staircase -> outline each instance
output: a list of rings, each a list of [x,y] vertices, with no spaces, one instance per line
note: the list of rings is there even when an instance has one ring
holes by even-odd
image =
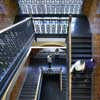
[[[87,60],[85,59],[90,59],[92,56],[92,41],[91,43],[92,40],[91,35],[87,36],[88,35],[84,36],[78,36],[80,35],[76,36],[72,36],[72,63],[73,63],[78,60],[82,58],[82,59]]]
[[[81,73],[80,73],[77,75],[74,74],[72,80],[72,100],[91,100],[91,84],[92,86],[91,77],[91,73],[86,74],[85,72],[85,74]]]
[[[74,73],[72,77],[72,100],[91,100],[91,89],[92,83],[91,78],[92,80],[92,72],[87,72],[89,73]],[[92,47],[91,36],[73,36],[72,39],[72,63],[73,63],[78,60],[82,58],[82,59],[87,60],[85,59],[90,59],[92,56]]]
[[[33,68],[29,68],[28,71],[26,78],[21,91],[19,96],[18,100],[34,100],[35,95],[38,81],[39,74],[37,72],[36,74],[36,70],[35,72]]]

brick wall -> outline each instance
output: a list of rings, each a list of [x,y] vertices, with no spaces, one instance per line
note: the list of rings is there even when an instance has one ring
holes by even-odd
[[[100,100],[100,0],[86,0],[87,2],[87,6],[86,5],[86,4],[83,6],[88,8],[86,8],[82,9],[84,10],[84,14],[88,16],[89,21],[91,29],[91,31],[93,35],[91,36],[93,36],[92,41],[93,46],[91,47],[93,47],[92,52],[93,50],[93,57],[95,58],[96,62],[96,69],[94,70],[93,83],[93,100]],[[91,1],[90,5],[89,7],[89,3]]]
[[[96,69],[94,71],[94,75],[93,88],[93,95],[94,93],[93,98],[95,100],[100,100],[100,34],[98,33],[99,34],[95,33],[93,36],[93,55],[96,61]]]
[[[18,14],[18,6],[16,2],[16,0],[0,0],[0,30],[9,26],[13,24],[15,16]]]
[[[93,3],[93,0],[85,0],[84,4],[83,5],[83,11],[86,16],[89,16],[92,3]]]

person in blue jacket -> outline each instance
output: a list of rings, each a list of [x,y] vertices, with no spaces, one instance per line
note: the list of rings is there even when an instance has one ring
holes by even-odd
[[[92,72],[95,67],[96,62],[95,61],[92,57],[91,59],[85,61],[85,70],[86,72],[90,72],[91,71]]]

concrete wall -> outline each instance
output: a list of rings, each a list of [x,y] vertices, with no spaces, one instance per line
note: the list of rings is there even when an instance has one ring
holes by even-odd
[[[18,13],[18,5],[16,1],[17,0],[0,0],[0,30],[9,26],[13,24],[15,17]]]

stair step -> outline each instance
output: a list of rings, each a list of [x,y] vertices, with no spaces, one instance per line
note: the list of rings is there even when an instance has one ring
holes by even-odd
[[[72,94],[75,95],[85,94],[88,95],[86,94],[90,95],[91,91],[72,91]]]
[[[92,97],[88,96],[74,96],[71,98],[76,99],[76,98],[79,99],[77,98],[84,99],[88,99],[88,100]]]
[[[72,89],[91,89],[91,87],[88,87],[84,85],[80,86],[72,86]]]
[[[86,73],[88,74],[82,73],[73,73],[72,76],[72,100],[90,100],[91,98],[91,83],[92,85],[91,81],[91,77],[92,73],[90,72]],[[73,36],[72,39],[72,64],[78,60],[82,59],[86,60],[87,59],[91,59],[92,55],[92,44],[91,40],[92,42],[91,38],[92,40],[91,36]]]
[[[86,44],[87,45],[92,45],[91,42],[92,41],[72,41],[72,45],[77,45],[78,44],[82,45]]]
[[[86,47],[87,49],[87,47],[91,48],[91,44],[83,43],[85,44],[72,44],[72,48],[76,47],[81,48],[81,47]],[[84,49],[85,49],[86,48],[84,48]]]
[[[23,89],[26,90],[33,90],[37,88],[35,87],[23,87],[22,91]]]
[[[92,89],[84,88],[73,88],[72,91],[83,91],[88,92]]]
[[[92,37],[90,36],[84,36],[86,37],[82,36],[72,36],[72,41],[83,41],[84,43],[84,39],[86,41],[91,41]]]
[[[36,85],[38,83],[36,82],[26,82],[23,84],[28,85]]]
[[[23,95],[34,95],[35,93],[35,91],[30,91],[24,92],[24,91],[20,94]]]
[[[18,100],[35,100],[32,98],[27,98],[29,99],[25,98],[21,98]]]
[[[86,50],[90,50],[92,48],[90,47],[86,47],[82,46],[84,47],[72,46],[72,51],[74,51],[76,49],[81,50],[85,49]]]
[[[22,95],[21,93],[20,97],[23,98],[34,98],[34,95]]]

